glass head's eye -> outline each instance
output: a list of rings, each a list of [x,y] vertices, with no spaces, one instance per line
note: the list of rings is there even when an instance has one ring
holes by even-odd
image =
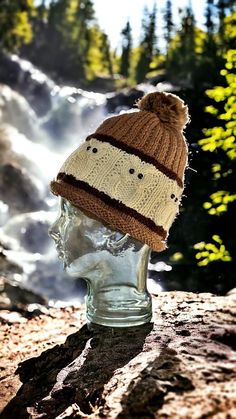
[[[114,232],[112,236],[112,238],[116,241],[117,241],[121,240],[124,236],[124,234],[119,232]]]
[[[91,148],[91,146],[87,146],[87,147],[88,152]]]
[[[132,174],[136,171],[132,168],[130,168],[129,171],[130,174]]]
[[[92,149],[93,153],[97,153],[98,151],[98,149],[96,148],[94,148]]]
[[[139,173],[138,176],[139,179],[143,179],[143,177],[144,177],[142,173]]]
[[[175,196],[172,192],[171,197],[172,200],[173,198],[174,200]]]
[[[177,196],[174,201],[177,202],[178,200]]]

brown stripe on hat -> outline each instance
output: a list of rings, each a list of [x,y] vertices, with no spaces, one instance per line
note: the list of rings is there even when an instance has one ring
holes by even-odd
[[[98,190],[87,183],[83,181],[77,179],[72,175],[67,174],[62,172],[60,172],[57,177],[58,181],[62,180],[62,181],[67,183],[71,185],[82,189],[90,193],[112,207],[116,208],[133,217],[137,219],[141,223],[145,224],[149,229],[156,233],[165,240],[167,233],[163,227],[157,225],[150,219],[139,213],[135,210],[127,206],[121,202],[115,199],[110,197],[103,192]]]
[[[148,245],[155,251],[160,252],[166,249],[166,243],[161,236],[151,230],[145,225],[130,215],[125,214],[117,208],[112,207],[90,193],[80,188],[71,185],[61,180],[57,181],[51,181],[50,186],[51,190],[55,195],[60,196],[69,201],[73,205],[83,211],[86,211],[91,214],[94,218],[98,219],[106,225],[115,230],[128,234],[133,238]]]
[[[119,148],[128,153],[133,154],[137,156],[142,160],[153,165],[170,179],[175,180],[180,187],[183,188],[183,182],[181,178],[177,176],[177,174],[159,162],[153,157],[147,155],[139,149],[133,147],[121,141],[116,139],[112,136],[98,133],[95,133],[90,135],[86,138],[86,142],[93,138],[96,138],[97,140],[111,144],[111,145]]]

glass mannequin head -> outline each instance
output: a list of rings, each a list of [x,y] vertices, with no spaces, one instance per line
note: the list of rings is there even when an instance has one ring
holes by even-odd
[[[58,217],[50,228],[49,233],[55,243],[58,256],[63,262],[65,270],[69,273],[72,272],[71,266],[73,265],[76,260],[81,259],[98,251],[107,251],[114,256],[117,256],[126,249],[132,247],[132,250],[136,252],[140,250],[144,245],[147,250],[149,247],[134,239],[129,235],[118,231],[96,219],[95,219],[93,215],[72,205],[69,201],[63,198],[59,198],[60,202]]]
[[[88,285],[87,306],[87,317],[92,322],[105,325],[120,326],[127,326],[141,324],[150,320],[151,312],[151,300],[146,288],[146,282],[147,268],[150,251],[150,247],[136,240],[129,235],[119,232],[104,224],[86,212],[75,207],[64,198],[60,198],[60,209],[58,217],[48,232],[55,242],[59,258],[63,261],[64,267],[68,274],[73,277],[85,279]]]

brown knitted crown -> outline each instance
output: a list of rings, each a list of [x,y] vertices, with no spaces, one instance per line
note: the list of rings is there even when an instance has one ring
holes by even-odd
[[[67,199],[74,205],[90,212],[96,217],[118,229],[149,245],[158,252],[166,247],[165,242],[170,227],[177,213],[184,184],[184,172],[187,162],[187,147],[183,132],[185,126],[189,119],[187,107],[180,98],[173,94],[156,92],[145,95],[138,103],[139,111],[129,112],[106,119],[66,161],[62,167],[55,181],[50,184],[52,192]]]
[[[87,139],[94,137],[101,141],[107,141],[128,152],[136,154],[145,161],[153,164],[170,178],[176,180],[179,185],[183,186],[183,178],[187,160],[187,156],[186,143],[183,136],[183,129],[189,120],[187,107],[176,95],[163,93],[150,93],[145,96],[138,102],[138,106],[142,113],[138,112],[128,113],[106,119],[98,128],[94,134],[90,135]]]

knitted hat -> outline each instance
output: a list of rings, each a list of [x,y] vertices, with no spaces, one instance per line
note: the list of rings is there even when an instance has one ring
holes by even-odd
[[[171,225],[178,211],[184,183],[184,172],[187,162],[187,147],[183,132],[185,126],[189,119],[187,107],[181,99],[174,94],[156,92],[145,95],[138,103],[139,111],[128,112],[106,119],[95,132],[87,137],[85,142],[70,155],[61,168],[56,180],[50,183],[52,192],[65,198],[75,206],[90,212],[93,216],[108,224],[115,229],[128,234],[140,241],[147,244],[156,251],[161,251],[167,247],[165,242]]]

